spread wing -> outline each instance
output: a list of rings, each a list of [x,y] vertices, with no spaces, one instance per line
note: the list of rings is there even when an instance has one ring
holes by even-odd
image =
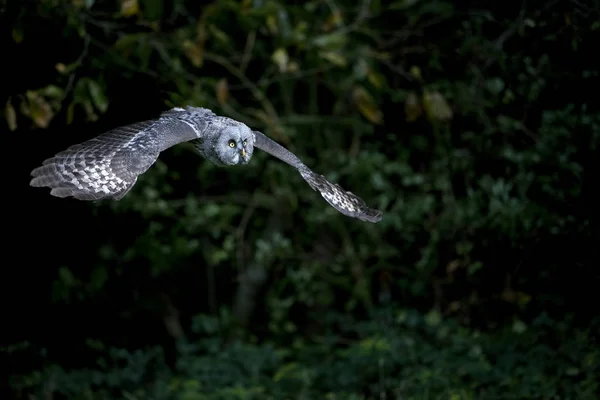
[[[337,184],[331,183],[322,175],[315,173],[304,164],[299,158],[289,151],[260,132],[254,130],[255,142],[254,146],[276,157],[297,169],[306,182],[325,199],[328,203],[342,214],[365,221],[372,222],[379,222],[382,218],[382,212],[375,209],[369,208],[363,200],[351,192],[345,190]]]
[[[80,144],[74,145],[44,161],[42,165],[32,171],[30,185],[36,187],[50,187],[52,195],[59,197],[71,196],[81,200],[120,199],[133,187],[139,175],[145,172],[156,160],[160,152],[175,144],[197,138],[196,132],[189,123],[171,118],[164,118],[141,122],[117,128]]]

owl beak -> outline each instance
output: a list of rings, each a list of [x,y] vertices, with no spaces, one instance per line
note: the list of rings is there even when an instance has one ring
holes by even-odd
[[[245,149],[241,149],[241,156],[244,157],[246,156],[246,153]]]

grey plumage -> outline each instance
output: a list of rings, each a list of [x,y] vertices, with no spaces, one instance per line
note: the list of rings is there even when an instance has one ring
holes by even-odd
[[[74,197],[81,200],[120,199],[133,187],[139,175],[143,173],[154,163],[161,152],[179,143],[190,142],[202,156],[218,166],[245,165],[251,160],[255,146],[294,167],[315,191],[319,192],[326,201],[338,211],[348,216],[371,222],[380,222],[382,213],[367,206],[363,200],[311,170],[295,155],[260,132],[252,130],[244,124],[229,118],[215,115],[212,111],[204,108],[188,107],[184,108],[174,108],[162,114],[157,119],[132,124],[114,129],[87,141],[70,147],[43,162],[42,166],[32,170],[30,186],[51,188],[51,194],[58,197]]]

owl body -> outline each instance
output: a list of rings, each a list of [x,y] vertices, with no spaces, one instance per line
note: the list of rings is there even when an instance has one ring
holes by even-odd
[[[190,142],[201,156],[218,166],[244,165],[250,162],[255,146],[296,168],[313,189],[319,192],[326,201],[343,214],[373,223],[381,220],[381,212],[367,207],[363,200],[311,170],[295,155],[260,132],[251,130],[247,125],[227,117],[217,116],[206,108],[188,107],[184,108],[176,107],[162,114],[156,119],[132,124],[114,129],[87,141],[70,147],[43,162],[41,166],[32,171],[31,186],[51,188],[51,194],[58,197],[74,197],[81,200],[120,199],[133,187],[139,176],[151,167],[161,152],[179,143]]]

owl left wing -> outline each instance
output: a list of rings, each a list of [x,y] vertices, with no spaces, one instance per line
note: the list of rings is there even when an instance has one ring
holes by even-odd
[[[58,197],[66,197],[71,196],[81,200],[96,200],[108,198],[119,200],[133,187],[139,175],[145,172],[157,159],[161,151],[178,143],[197,138],[197,131],[191,123],[184,122],[172,116],[184,109],[175,109],[165,113],[158,119],[135,123],[114,129],[82,143],[74,145],[44,161],[41,166],[32,171],[30,185],[36,187],[51,187],[51,195]]]
[[[363,200],[351,192],[344,190],[340,185],[329,182],[324,176],[316,173],[307,167],[298,157],[282,146],[272,140],[259,131],[253,131],[255,138],[254,146],[276,157],[297,169],[305,181],[316,191],[333,207],[342,214],[365,221],[374,223],[379,222],[382,218],[382,211],[370,208],[366,204]]]

